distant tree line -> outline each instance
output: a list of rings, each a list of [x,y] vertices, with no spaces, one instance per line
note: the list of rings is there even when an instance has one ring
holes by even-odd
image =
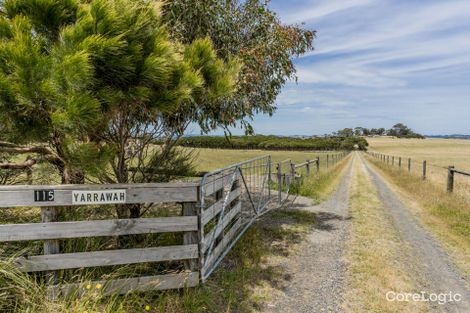
[[[422,139],[426,138],[423,135],[416,133],[411,129],[402,123],[396,123],[391,129],[379,128],[372,128],[370,129],[362,127],[349,128],[345,128],[334,133],[334,135],[339,136],[345,137],[364,136],[391,136],[401,138],[418,138]]]
[[[360,137],[340,136],[317,137],[301,138],[255,135],[251,136],[233,136],[229,137],[219,136],[198,136],[181,138],[178,143],[180,146],[200,148],[214,148],[237,149],[253,149],[276,150],[363,150],[367,150],[368,144],[366,140]]]

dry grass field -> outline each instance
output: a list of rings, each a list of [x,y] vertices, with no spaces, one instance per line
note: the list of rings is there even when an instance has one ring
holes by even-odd
[[[258,150],[241,150],[219,149],[195,148],[187,148],[194,152],[196,169],[200,171],[209,171],[224,167],[236,163],[251,159],[260,156],[271,155],[274,163],[282,161],[290,158],[294,163],[300,163],[304,162],[308,159],[313,160],[318,156],[321,158],[320,162],[324,161],[326,154],[334,154],[338,152],[328,152],[290,151],[280,151]]]
[[[403,161],[403,169],[407,169],[407,159],[411,157],[412,161],[411,170],[412,174],[422,176],[423,159],[427,161],[427,178],[439,186],[439,188],[446,188],[448,171],[447,170],[448,166],[454,166],[458,169],[463,171],[470,172],[470,140],[446,139],[401,139],[385,137],[386,138],[368,138],[369,145],[369,150],[392,156],[396,156],[394,165],[397,167],[398,161],[397,157],[402,157]],[[470,176],[455,175],[455,191],[470,198]]]
[[[410,157],[416,160],[427,160],[430,164],[434,164],[439,166],[446,167],[450,165],[454,165],[458,168],[470,170],[470,140],[448,139],[401,139],[385,137],[386,138],[367,138],[370,150],[385,154],[394,155],[405,157]]]

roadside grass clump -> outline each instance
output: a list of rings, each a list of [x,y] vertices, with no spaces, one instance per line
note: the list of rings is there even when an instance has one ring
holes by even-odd
[[[349,162],[350,158],[349,156],[327,169],[322,170],[318,173],[314,172],[313,168],[311,176],[305,176],[299,181],[291,185],[290,189],[290,193],[293,194],[311,198],[314,204],[317,204],[327,199],[332,193],[339,182],[346,167]]]
[[[126,296],[113,296],[105,297],[99,290],[102,286],[92,286],[90,291],[85,293],[80,297],[72,295],[65,299],[53,299],[43,280],[23,273],[14,265],[14,258],[0,260],[0,312],[20,312],[43,313],[80,312],[132,312],[131,307],[123,300]],[[134,309],[137,302],[133,301],[132,306]],[[140,311],[137,308],[136,312]]]
[[[412,213],[416,215],[432,233],[434,233],[444,245],[451,253],[455,262],[468,277],[470,277],[470,198],[458,193],[450,194],[440,185],[431,180],[423,181],[421,177],[407,173],[408,172],[387,166],[372,158],[368,158],[390,182],[392,182],[404,201],[406,201],[409,207],[413,210]]]

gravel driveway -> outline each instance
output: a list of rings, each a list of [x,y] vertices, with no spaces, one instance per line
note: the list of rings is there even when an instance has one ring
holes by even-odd
[[[351,160],[337,189],[329,200],[319,205],[311,206],[312,200],[304,197],[297,197],[292,206],[293,209],[300,209],[317,213],[317,221],[315,228],[301,245],[298,254],[282,264],[287,274],[292,277],[288,285],[280,295],[264,306],[261,312],[286,312],[305,313],[328,312],[343,312],[342,299],[344,280],[346,270],[343,258],[345,250],[345,244],[350,226],[348,215],[349,192],[352,173],[352,160],[364,162],[381,199],[387,209],[402,240],[410,245],[414,261],[409,266],[416,269],[416,278],[422,291],[428,294],[435,293],[458,293],[462,295],[462,302],[452,302],[442,305],[436,303],[430,306],[434,312],[447,312],[470,313],[470,289],[447,254],[436,239],[425,230],[384,180],[364,158],[355,155]]]
[[[291,207],[317,213],[317,221],[314,229],[300,246],[299,253],[282,266],[292,278],[283,294],[266,305],[263,312],[302,313],[325,312],[341,312],[343,282],[345,274],[345,266],[342,260],[345,241],[349,225],[347,214],[352,165],[351,160],[337,189],[329,200],[319,205],[312,206],[312,199],[301,197],[297,197]]]
[[[462,295],[462,302],[450,302],[444,305],[434,304],[433,309],[437,312],[449,312],[470,313],[470,289],[452,261],[447,253],[443,250],[441,246],[419,223],[412,215],[409,210],[400,200],[393,190],[387,185],[382,177],[361,157],[362,162],[364,162],[369,173],[382,201],[388,209],[391,216],[395,223],[395,226],[399,231],[403,240],[409,243],[412,249],[416,261],[418,280],[420,282],[422,290],[428,294],[434,293],[438,294],[443,293],[458,293]]]

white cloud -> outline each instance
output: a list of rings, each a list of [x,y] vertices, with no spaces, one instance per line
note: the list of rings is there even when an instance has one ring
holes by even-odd
[[[325,1],[313,1],[307,2],[303,8],[296,8],[291,12],[283,15],[283,22],[288,23],[298,23],[305,22],[316,19],[323,18],[329,15],[345,10],[360,6],[367,5],[374,2],[374,0],[327,0]]]
[[[307,21],[306,26],[318,30],[318,37],[315,43],[316,50],[297,60],[299,85],[288,84],[278,99],[279,110],[272,119],[257,118],[254,126],[257,131],[267,133],[279,133],[276,125],[282,122],[284,134],[320,134],[346,127],[358,126],[373,127],[388,127],[400,121],[423,133],[469,133],[468,122],[470,115],[470,89],[468,83],[470,76],[470,1],[466,0],[322,0],[318,1],[300,0],[272,0],[284,22],[293,23]]]

